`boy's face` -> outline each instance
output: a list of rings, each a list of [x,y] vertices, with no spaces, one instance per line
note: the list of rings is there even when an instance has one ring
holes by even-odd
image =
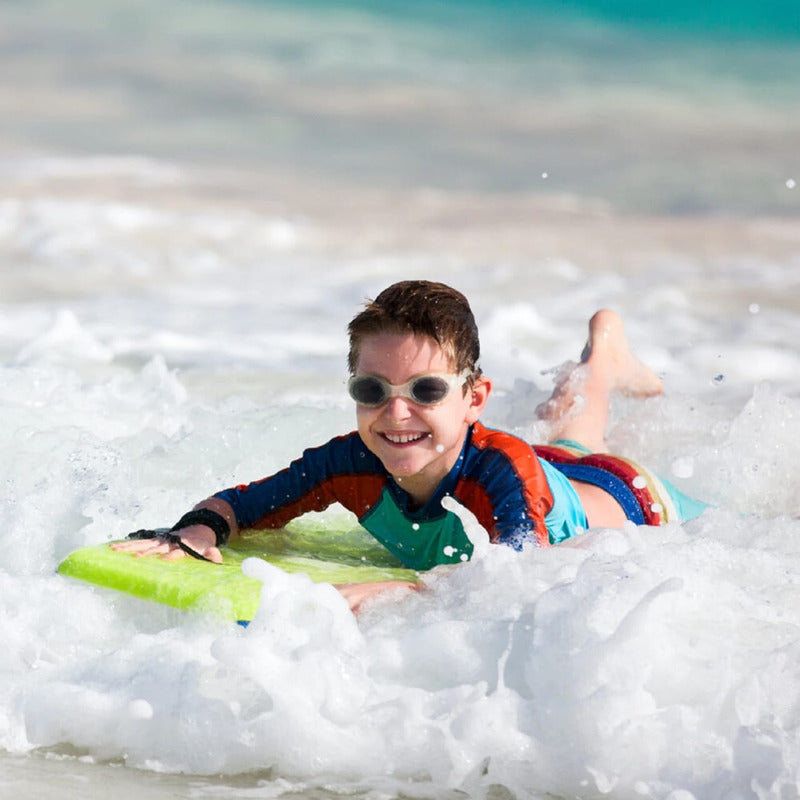
[[[424,406],[404,397],[393,397],[384,405],[374,409],[357,404],[358,431],[363,441],[400,485],[420,504],[426,502],[457,460],[469,425],[478,419],[488,399],[490,382],[480,377],[465,395],[462,387],[455,389],[438,405]],[[429,337],[409,334],[381,333],[365,337],[360,344],[356,375],[373,375],[382,377],[394,385],[402,385],[414,377],[430,372],[453,373],[454,368],[437,343]]]

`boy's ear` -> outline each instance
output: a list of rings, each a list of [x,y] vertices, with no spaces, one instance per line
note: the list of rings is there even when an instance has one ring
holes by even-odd
[[[471,398],[466,420],[470,424],[478,420],[485,408],[492,388],[491,380],[481,375],[468,390]]]

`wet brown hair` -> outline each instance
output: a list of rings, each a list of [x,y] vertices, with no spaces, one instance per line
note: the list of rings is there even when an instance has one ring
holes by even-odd
[[[359,358],[361,341],[367,336],[382,333],[396,333],[428,336],[436,342],[450,361],[455,371],[470,370],[479,375],[480,344],[477,326],[466,296],[443,283],[419,280],[397,282],[385,289],[358,314],[353,318],[348,327],[350,345],[348,364],[350,374],[354,374]]]

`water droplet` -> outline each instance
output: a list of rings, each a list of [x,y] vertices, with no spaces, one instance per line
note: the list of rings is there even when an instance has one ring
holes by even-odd
[[[153,718],[154,711],[151,705],[147,700],[141,699],[134,699],[128,705],[128,711],[131,718],[144,720]]]

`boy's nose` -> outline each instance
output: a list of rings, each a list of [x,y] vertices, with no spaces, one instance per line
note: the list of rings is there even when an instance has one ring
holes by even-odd
[[[398,396],[396,396],[389,399],[384,408],[384,413],[393,419],[404,419],[410,416],[410,410],[411,402],[409,399]]]

